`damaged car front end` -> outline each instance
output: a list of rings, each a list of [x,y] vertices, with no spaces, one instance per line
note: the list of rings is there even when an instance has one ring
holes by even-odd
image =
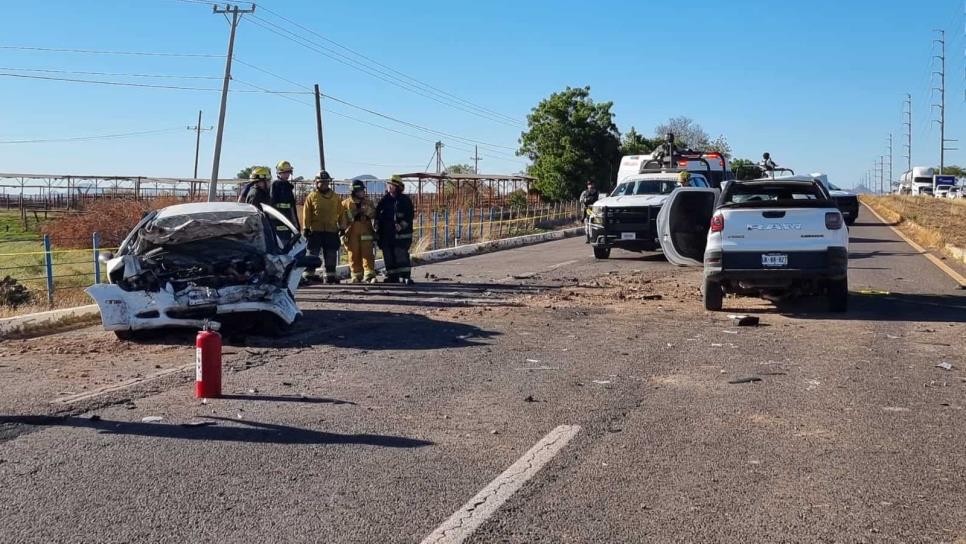
[[[86,291],[98,304],[105,329],[115,331],[119,337],[130,336],[133,331],[173,327],[202,327],[207,320],[222,320],[241,315],[255,315],[246,322],[267,333],[277,333],[296,321],[301,314],[294,300],[302,270],[318,258],[305,257],[306,240],[300,235],[284,243],[276,236],[273,223],[281,223],[294,232],[299,232],[287,219],[271,207],[265,206],[262,211],[248,204],[224,202],[182,204],[151,212],[142,219],[120,246],[116,255],[106,255],[109,283],[90,286]]]

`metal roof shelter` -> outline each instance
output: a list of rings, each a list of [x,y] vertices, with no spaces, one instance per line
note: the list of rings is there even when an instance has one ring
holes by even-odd
[[[523,175],[483,174],[460,174],[415,172],[411,173],[396,174],[410,187],[415,187],[416,206],[425,206],[452,205],[457,208],[486,206],[501,203],[514,191],[524,190],[529,198],[531,191],[531,185],[535,178]]]

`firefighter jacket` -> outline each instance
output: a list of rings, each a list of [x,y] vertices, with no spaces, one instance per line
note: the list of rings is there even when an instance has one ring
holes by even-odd
[[[314,232],[330,232],[335,233],[339,231],[339,225],[343,211],[339,195],[331,190],[323,194],[316,189],[307,195],[303,208],[303,216],[304,228],[309,229]]]
[[[375,208],[368,197],[364,197],[357,203],[354,198],[350,197],[342,201],[342,205],[344,212],[340,225],[342,230],[346,231],[346,236],[350,238],[358,237],[364,241],[370,241],[374,239],[374,232],[373,221],[376,215]]]
[[[410,198],[406,195],[401,193],[394,197],[387,192],[376,206],[377,230],[380,244],[411,243],[413,236],[414,207]],[[396,225],[400,226],[397,232]]]
[[[272,184],[270,189],[271,205],[275,208],[293,223],[300,230],[300,225],[296,207],[296,200],[294,192],[294,185],[290,182],[285,180],[277,179]]]

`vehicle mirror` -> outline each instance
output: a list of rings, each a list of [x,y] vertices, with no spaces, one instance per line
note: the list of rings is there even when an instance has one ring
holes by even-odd
[[[316,269],[322,266],[322,262],[319,256],[302,255],[296,259],[296,266],[299,268],[305,268]]]
[[[114,254],[111,252],[100,252],[98,256],[98,260],[102,263],[106,263],[112,259],[114,258]]]

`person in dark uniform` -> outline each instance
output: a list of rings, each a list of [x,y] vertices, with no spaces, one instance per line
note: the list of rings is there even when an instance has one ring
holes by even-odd
[[[271,199],[269,191],[269,182],[271,173],[268,167],[254,167],[249,175],[250,187],[245,198],[245,202],[255,206],[261,210],[263,204],[271,206]]]
[[[589,179],[586,186],[587,188],[580,194],[579,201],[583,207],[583,216],[585,220],[588,220],[591,207],[600,197],[598,190],[594,181]],[[588,226],[587,230],[585,243],[590,243],[591,239],[590,231]]]
[[[412,200],[404,193],[405,185],[399,176],[392,176],[387,188],[387,192],[376,206],[376,216],[377,242],[383,253],[386,270],[386,283],[399,283],[412,284],[412,266],[409,252],[413,242],[413,223],[415,212]]]
[[[294,185],[289,180],[293,172],[293,168],[290,162],[282,160],[276,166],[277,178],[271,185],[270,189],[271,205],[289,219],[296,228],[296,232],[301,230],[296,205],[296,200],[294,192]],[[276,233],[283,242],[287,242],[293,234],[288,227],[280,223],[275,224]]]

